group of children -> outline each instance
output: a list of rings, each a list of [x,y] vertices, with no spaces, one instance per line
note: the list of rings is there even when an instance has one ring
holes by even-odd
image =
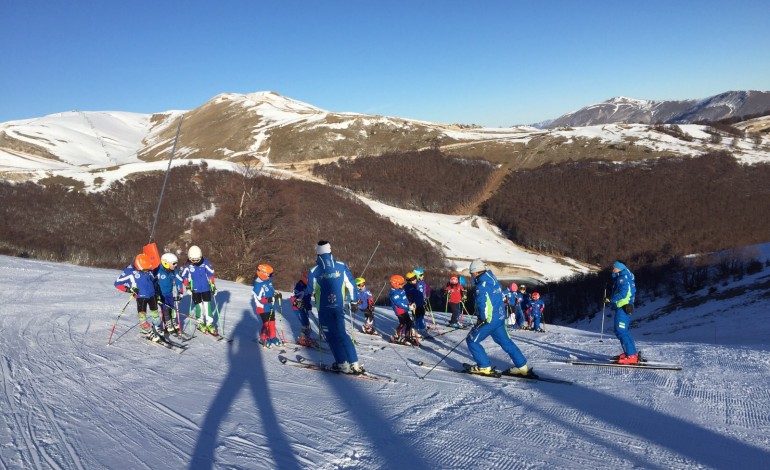
[[[515,283],[511,283],[509,287],[503,290],[504,300],[507,313],[507,324],[510,329],[530,330],[543,333],[545,331],[541,325],[545,305],[538,292],[533,292],[530,296],[526,290],[526,286],[522,284],[520,286]]]
[[[114,284],[117,289],[132,294],[136,300],[140,331],[149,339],[156,342],[166,340],[169,334],[182,332],[183,323],[180,318],[178,304],[185,292],[189,292],[192,298],[191,309],[195,310],[194,316],[191,312],[187,315],[197,323],[197,328],[203,332],[214,335],[218,335],[213,313],[210,304],[216,291],[214,269],[207,259],[203,258],[201,249],[197,246],[192,246],[188,251],[188,261],[180,271],[177,255],[166,253],[161,256],[159,264],[155,265],[145,252],[136,256],[132,264],[128,265],[118,277]]]

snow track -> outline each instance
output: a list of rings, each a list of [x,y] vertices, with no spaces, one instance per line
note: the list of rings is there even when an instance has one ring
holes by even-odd
[[[548,325],[546,334],[518,331],[510,334],[540,375],[574,381],[571,386],[524,380],[496,380],[457,373],[415,366],[416,361],[454,367],[473,360],[462,342],[468,330],[451,331],[416,348],[392,345],[379,337],[357,334],[359,356],[369,371],[397,378],[397,383],[370,382],[280,365],[275,351],[262,349],[253,341],[260,324],[252,313],[250,288],[222,281],[220,290],[233,343],[196,339],[182,356],[148,344],[130,333],[136,314],[132,303],[119,323],[113,346],[105,345],[110,328],[126,297],[111,289],[116,272],[0,257],[0,271],[5,275],[0,308],[0,469],[183,468],[329,469],[412,468],[438,469],[473,468],[518,469],[548,468],[581,469],[612,468],[759,468],[770,458],[770,363],[767,345],[727,346],[642,337],[640,343],[649,359],[682,363],[683,371],[578,367],[563,363],[571,356],[594,361],[618,353],[615,338],[599,342],[595,333]],[[390,334],[397,322],[388,308],[375,309],[377,330]],[[493,365],[506,368],[511,361],[491,340],[484,343]],[[317,349],[286,347],[286,356],[304,355],[310,362],[319,360]],[[287,338],[300,332],[296,317],[284,317]],[[439,325],[446,324],[446,313],[434,312]],[[331,362],[331,353],[323,350],[321,360]]]

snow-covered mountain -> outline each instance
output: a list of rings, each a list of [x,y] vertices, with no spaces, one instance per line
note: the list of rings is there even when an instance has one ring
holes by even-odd
[[[6,179],[35,180],[50,176],[63,176],[83,182],[88,188],[96,181],[106,183],[117,174],[147,170],[142,164],[167,160],[181,119],[184,114],[175,158],[230,162],[256,158],[266,164],[288,167],[301,163],[307,165],[317,161],[435,147],[460,157],[481,158],[513,168],[532,168],[543,164],[583,158],[602,158],[620,160],[671,155],[697,155],[707,151],[728,149],[745,162],[762,161],[768,156],[768,147],[762,139],[764,127],[756,130],[760,143],[748,139],[734,144],[732,138],[716,143],[710,142],[712,136],[697,127],[690,128],[694,135],[704,137],[689,141],[673,138],[644,125],[624,124],[575,126],[545,130],[527,126],[508,128],[471,128],[381,116],[331,112],[270,92],[248,94],[221,94],[193,110],[164,112],[148,115],[120,112],[70,111],[38,118],[0,123],[0,175]],[[627,117],[636,112],[656,116],[665,108],[676,107],[668,114],[682,116],[694,109],[672,104],[685,102],[654,102],[617,98],[591,108],[591,116],[602,116],[598,121],[638,121]],[[757,92],[732,92],[696,103],[702,113],[728,109],[737,114],[759,108]]]
[[[119,468],[382,469],[386,468],[457,469],[553,468],[574,470],[627,468],[704,469],[762,469],[770,457],[770,355],[767,287],[770,277],[768,269],[738,281],[727,279],[714,296],[705,289],[681,306],[665,316],[657,315],[669,301],[663,298],[638,308],[631,332],[647,358],[681,364],[681,372],[567,365],[568,359],[601,360],[620,351],[608,317],[603,324],[600,311],[592,321],[575,326],[546,325],[547,333],[511,332],[530,364],[541,376],[573,381],[572,385],[477,377],[418,366],[418,361],[455,368],[472,360],[463,341],[467,331],[459,330],[425,341],[420,349],[391,345],[379,337],[356,334],[358,356],[369,371],[396,379],[393,383],[372,382],[280,364],[277,350],[264,350],[253,341],[259,328],[248,286],[218,281],[219,328],[234,342],[216,342],[209,336],[196,336],[181,356],[137,337],[135,307],[130,301],[123,316],[118,315],[129,299],[111,286],[119,272],[0,256],[0,378],[0,468]],[[288,341],[300,332],[285,293],[281,329]],[[390,309],[377,307],[375,326],[388,335],[397,323]],[[311,361],[332,361],[329,352],[285,347],[289,359],[301,354]],[[496,367],[508,367],[511,359],[489,339],[483,343]],[[435,318],[442,332],[447,316],[436,308]],[[106,343],[116,323],[112,346]]]
[[[702,99],[676,100],[645,100],[622,97],[614,97],[604,102],[587,106],[559,117],[549,122],[545,127],[553,129],[561,127],[577,127],[616,123],[632,123],[653,124],[657,122],[670,123],[691,123],[703,120],[712,121],[770,111],[770,92],[752,91],[732,91]]]

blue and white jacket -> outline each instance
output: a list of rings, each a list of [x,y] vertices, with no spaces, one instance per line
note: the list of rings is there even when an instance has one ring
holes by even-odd
[[[488,270],[475,279],[475,312],[479,319],[487,323],[502,322],[506,319],[506,315],[501,285],[491,271],[492,270]]]
[[[346,303],[358,303],[357,291],[352,274],[346,264],[335,260],[330,252],[317,256],[316,265],[309,271],[307,293],[315,296],[315,303],[318,310],[326,309],[342,311]]]

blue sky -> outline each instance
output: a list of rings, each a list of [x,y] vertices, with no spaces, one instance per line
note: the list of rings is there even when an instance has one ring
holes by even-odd
[[[469,1],[239,1],[0,0],[0,122],[36,117],[68,110],[153,112],[195,108],[222,92],[246,93],[269,90],[328,110],[378,114],[438,122],[507,126],[541,121],[619,95],[642,99],[698,99],[731,90],[770,90],[770,29],[762,24],[770,17],[769,1]]]

